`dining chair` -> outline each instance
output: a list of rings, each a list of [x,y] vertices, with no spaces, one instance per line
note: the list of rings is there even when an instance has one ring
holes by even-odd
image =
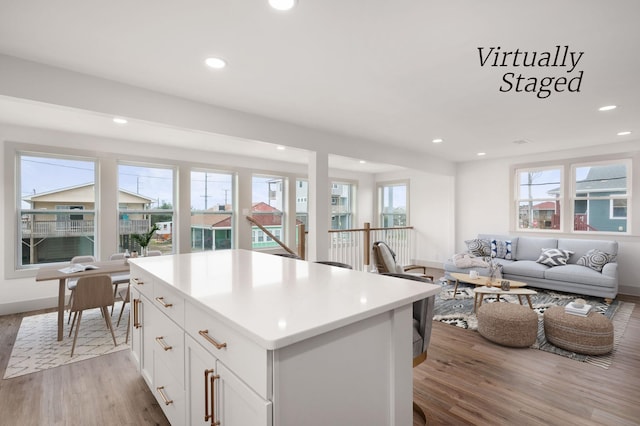
[[[75,295],[72,302],[71,311],[74,313],[69,334],[70,337],[75,326],[75,331],[71,353],[71,357],[73,356],[81,323],[83,312],[88,309],[100,308],[107,326],[113,338],[114,346],[118,346],[111,321],[107,308],[113,304],[113,297],[111,279],[109,275],[94,275],[96,276],[80,277],[77,282],[75,289]]]
[[[122,301],[122,304],[117,323],[115,327],[119,327],[124,310],[126,304],[130,302],[130,285],[126,285],[128,287],[119,289],[118,294]],[[130,330],[131,313],[130,312],[128,321],[127,326],[126,338],[125,343],[128,343],[128,339]]]
[[[92,263],[96,262],[96,258],[91,255],[78,255],[80,256],[75,256],[70,260],[70,264],[75,264]],[[70,307],[72,303],[78,279],[76,278],[72,278],[67,280],[67,288],[71,291],[68,306]],[[68,324],[71,319],[71,309],[69,312]]]
[[[348,269],[353,269],[351,265],[345,263],[334,261],[316,261],[313,263],[321,264],[338,267]]]
[[[433,280],[433,276],[426,275],[426,267],[421,265],[401,265],[397,262],[395,253],[384,241],[377,241],[373,243],[373,260],[378,273],[393,273],[408,274]],[[422,273],[411,272],[409,271],[422,269]]]
[[[162,254],[163,253],[159,250],[149,250],[147,253],[147,257],[156,256],[161,256]]]
[[[128,284],[130,279],[130,274],[126,273],[127,274],[115,274],[111,275],[111,277],[113,288],[114,300],[118,294],[118,289],[120,285],[124,284]],[[115,253],[110,256],[109,260],[112,261],[116,260],[120,260],[124,261],[125,257],[124,253]],[[111,308],[111,315],[113,315],[115,304],[115,300],[114,304]]]

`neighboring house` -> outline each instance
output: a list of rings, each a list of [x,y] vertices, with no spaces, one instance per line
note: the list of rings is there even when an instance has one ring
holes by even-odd
[[[23,213],[21,217],[21,235],[23,264],[32,264],[65,261],[78,254],[94,254],[93,248],[95,231],[95,191],[94,184],[85,184],[41,193],[38,193],[23,197],[22,201],[28,205],[27,211],[38,211],[31,213]],[[149,228],[149,219],[140,214],[125,214],[121,215],[118,232],[121,238],[130,234],[146,232]],[[141,210],[148,209],[153,199],[126,191],[119,190],[119,204],[122,210]]]
[[[609,199],[586,199],[576,201],[575,205],[576,225],[583,223],[592,230],[616,232],[626,232],[627,222],[627,199],[607,198]],[[583,180],[576,182],[576,195],[584,198],[607,197],[614,195],[626,195],[627,181],[627,171],[624,165],[614,165],[606,167],[594,167],[590,169],[587,175]],[[578,230],[587,230],[585,229],[575,228]]]

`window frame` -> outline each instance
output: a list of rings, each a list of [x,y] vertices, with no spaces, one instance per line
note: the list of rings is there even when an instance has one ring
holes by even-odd
[[[384,227],[384,215],[389,215],[388,213],[384,213],[384,189],[388,187],[405,186],[405,224],[400,226],[410,226],[410,180],[395,180],[393,181],[382,181],[376,183],[377,205],[377,215],[376,215],[379,227]],[[391,212],[395,219],[396,214]]]
[[[224,250],[228,248],[221,248],[217,249],[215,246],[216,242],[215,230],[211,226],[212,234],[212,249],[196,250],[194,247],[192,220],[194,214],[200,215],[223,216],[230,216],[230,245],[228,249],[233,249],[235,246],[236,235],[237,231],[236,227],[237,205],[236,189],[237,173],[232,171],[226,170],[211,169],[199,167],[189,167],[189,192],[191,197],[193,197],[193,173],[208,173],[218,175],[225,175],[229,177],[230,188],[227,190],[231,196],[230,210],[221,211],[217,210],[212,211],[199,209],[193,209],[190,205],[189,226],[189,251],[194,252]],[[226,205],[226,196],[225,198],[225,209]]]
[[[330,230],[349,229],[354,227],[356,222],[357,190],[357,182],[337,179],[331,179],[329,184],[330,195],[329,228]],[[349,225],[345,228],[333,228],[333,217],[335,214],[330,207],[336,206],[340,206],[339,202],[334,203],[333,189],[337,185],[346,185],[349,187],[348,210],[345,214],[349,219]]]

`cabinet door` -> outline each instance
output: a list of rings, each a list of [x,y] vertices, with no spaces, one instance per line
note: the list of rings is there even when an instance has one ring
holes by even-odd
[[[150,319],[151,310],[154,308],[150,301],[131,285],[130,289],[131,293],[130,298],[133,311],[133,318],[131,322],[131,345],[132,355],[142,376],[150,388],[153,386],[153,341],[150,327],[152,322]]]
[[[228,369],[218,360],[216,364],[217,373],[219,377],[216,381],[215,393],[216,405],[215,415],[220,424],[230,426],[241,425],[272,426],[272,403],[263,399],[245,384],[232,372]]]
[[[185,365],[186,387],[188,405],[187,410],[187,424],[192,425],[210,425],[214,423],[211,420],[213,396],[211,384],[217,374],[215,367],[216,358],[206,351],[194,340],[186,334],[185,339]]]

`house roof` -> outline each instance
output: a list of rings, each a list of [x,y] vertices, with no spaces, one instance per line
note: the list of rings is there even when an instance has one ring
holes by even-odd
[[[22,197],[22,200],[28,203],[33,203],[41,201],[52,202],[77,202],[94,203],[96,198],[87,195],[94,192],[90,190],[96,185],[93,183],[86,183],[77,185],[51,190]],[[119,192],[138,199],[140,203],[148,204],[154,201],[154,199],[143,195],[134,193],[120,188]],[[82,193],[86,191],[86,195]],[[74,194],[75,198],[71,195]]]

